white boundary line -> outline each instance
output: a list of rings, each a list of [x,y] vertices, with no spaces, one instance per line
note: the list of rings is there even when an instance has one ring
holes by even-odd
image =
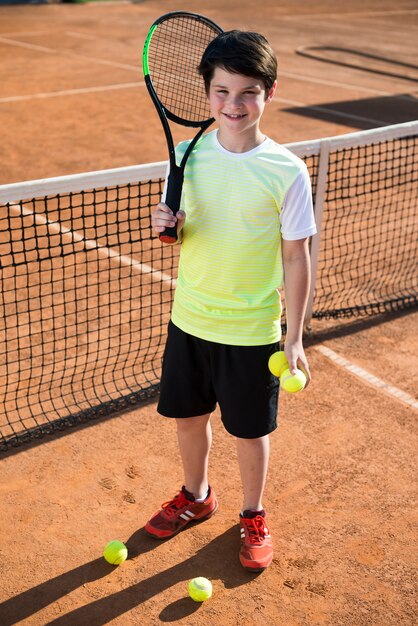
[[[26,101],[34,99],[39,99],[72,95],[78,95],[83,94],[103,92],[115,90],[136,88],[145,86],[145,84],[142,80],[141,82],[137,82],[117,84],[93,87],[71,89],[54,92],[49,92],[27,95],[15,96],[0,98],[0,104],[4,103]]]
[[[30,50],[42,52],[50,54],[56,54],[56,50],[48,47],[42,46],[35,44],[13,40],[3,36],[0,36],[0,43],[2,43],[19,47],[25,48]]]
[[[103,35],[94,35],[90,33],[85,33],[74,31],[65,31],[65,34],[71,37],[88,41],[108,41],[108,37],[107,37]]]
[[[47,30],[19,31],[4,33],[3,32],[1,36],[6,38],[23,36],[24,37],[30,37],[42,35],[47,35],[54,31],[50,29]]]
[[[32,216],[36,224],[46,226],[48,230],[53,234],[61,234],[63,242],[74,243],[82,242],[86,250],[97,250],[99,256],[117,261],[121,266],[130,267],[135,271],[142,274],[149,274],[152,280],[162,282],[174,288],[177,281],[167,274],[154,269],[150,266],[135,260],[130,256],[122,255],[107,247],[100,244],[94,240],[84,238],[81,234],[66,227],[57,222],[48,219],[44,214],[40,214],[20,205],[12,204],[9,208],[22,216]]]
[[[300,19],[307,19],[311,20],[324,17],[329,18],[341,19],[345,20],[347,17],[354,18],[365,18],[383,16],[406,15],[412,15],[418,13],[418,9],[407,9],[403,10],[374,11],[356,12],[334,13],[322,13],[314,14],[316,13],[284,16],[280,18],[283,20],[296,21]]]
[[[358,91],[378,95],[397,98],[412,101],[412,97],[409,95],[405,95],[358,85],[354,85],[350,83],[342,83],[342,82],[324,79],[314,76],[303,75],[292,72],[280,71],[278,75],[279,82],[282,77],[290,78],[298,81],[324,85],[341,88],[350,91]]]
[[[75,53],[68,51],[63,51],[52,48],[37,45],[10,39],[2,36],[0,36],[0,43],[12,45],[50,54],[55,54],[59,56],[65,56],[73,58],[77,58],[89,61],[93,63],[124,69],[131,71],[140,72],[140,68],[139,65],[137,66],[119,63],[85,55]]]
[[[355,365],[326,346],[317,346],[315,349],[325,356],[363,381],[365,381],[375,387],[411,407],[418,410],[418,401],[412,396],[396,387],[389,384],[360,367]]]

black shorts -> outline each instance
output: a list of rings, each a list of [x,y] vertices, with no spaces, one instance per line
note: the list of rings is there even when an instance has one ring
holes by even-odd
[[[260,346],[234,346],[221,344],[197,338],[184,332],[170,322],[168,328],[168,336],[163,359],[160,397],[157,411],[164,416],[174,418],[184,418],[202,415],[213,412],[218,402],[220,408],[223,424],[229,433],[240,438],[257,438],[268,434],[277,428],[279,380],[271,374],[268,368],[268,359],[272,353],[279,349],[278,343]]]

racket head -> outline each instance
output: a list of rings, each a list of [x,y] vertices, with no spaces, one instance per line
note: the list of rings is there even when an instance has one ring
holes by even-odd
[[[198,72],[198,65],[207,46],[216,36],[224,31],[208,18],[197,14],[183,11],[176,11],[164,15],[157,19],[151,27],[145,42],[143,52],[143,69],[146,85],[155,104],[162,107],[167,118],[174,122],[185,126],[198,127],[212,119],[203,79]]]

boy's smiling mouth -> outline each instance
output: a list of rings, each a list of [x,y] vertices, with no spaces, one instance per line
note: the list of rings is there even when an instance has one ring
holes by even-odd
[[[225,116],[231,119],[241,119],[245,117],[245,114],[232,114],[224,113],[224,117]]]

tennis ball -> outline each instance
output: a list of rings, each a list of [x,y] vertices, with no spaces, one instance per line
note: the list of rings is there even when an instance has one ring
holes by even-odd
[[[128,553],[127,549],[124,543],[117,540],[113,540],[106,545],[104,551],[103,556],[107,562],[113,565],[118,565],[122,563],[127,559]]]
[[[280,379],[280,383],[282,388],[286,391],[292,393],[296,393],[300,391],[305,387],[307,380],[306,376],[302,370],[297,369],[297,373],[294,375],[292,375],[289,369],[285,369],[282,373]]]
[[[211,582],[207,579],[203,577],[198,577],[191,580],[188,585],[188,591],[190,596],[194,601],[198,602],[202,602],[208,599],[212,596],[212,586]]]
[[[270,357],[268,362],[268,366],[271,373],[275,376],[279,378],[284,370],[289,367],[287,359],[285,355],[284,351],[275,351]]]

